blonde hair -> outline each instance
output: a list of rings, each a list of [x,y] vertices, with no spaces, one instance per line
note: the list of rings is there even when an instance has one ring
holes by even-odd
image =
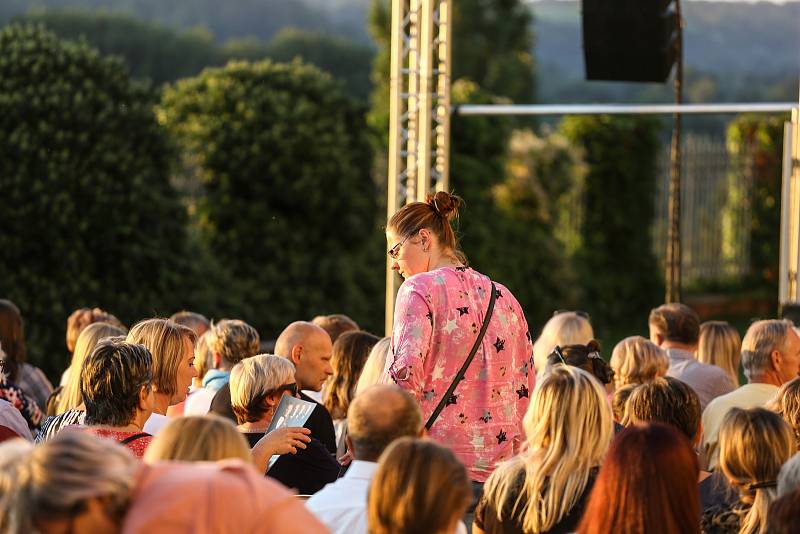
[[[331,363],[333,373],[326,381],[323,404],[334,419],[340,419],[345,418],[351,401],[355,394],[355,389],[365,364],[373,347],[379,340],[378,336],[362,331],[352,331],[343,333],[333,344]]]
[[[214,461],[232,458],[241,459],[248,463],[252,463],[252,456],[247,442],[231,421],[212,414],[202,416],[187,416],[174,419],[160,431],[147,448],[144,458],[145,462],[152,463],[162,460],[173,460],[193,462]]]
[[[750,508],[741,520],[739,533],[744,534],[766,534],[767,514],[770,503],[777,497],[776,482],[781,466],[794,454],[794,442],[789,425],[774,413],[762,408],[744,409],[732,408],[723,420],[719,433],[719,444],[720,448],[719,465],[726,478],[739,491],[741,501]]]
[[[355,396],[358,396],[361,392],[369,387],[380,383],[384,373],[387,357],[390,351],[391,337],[384,337],[375,344],[372,348],[356,385]]]
[[[414,534],[422,532],[444,532],[459,518],[463,515],[472,498],[471,487],[464,467],[451,451],[429,440],[404,437],[393,442],[381,456],[369,489],[367,506],[368,528],[370,534]]]
[[[212,366],[212,355],[208,343],[212,331],[206,330],[198,339],[195,345],[194,352],[195,357],[194,362],[194,366],[197,371],[197,379],[201,382],[205,375]]]
[[[66,338],[66,345],[69,352],[73,353],[76,348],[78,339],[83,330],[90,325],[99,322],[106,323],[122,329],[126,331],[125,326],[121,323],[117,317],[99,308],[81,308],[74,311],[69,317],[67,321]]]
[[[83,402],[80,389],[81,371],[84,361],[100,340],[110,337],[126,335],[126,331],[122,328],[105,322],[96,322],[85,327],[78,337],[74,345],[74,349],[71,360],[67,382],[58,396],[56,407],[56,415],[77,407]]]
[[[611,403],[612,411],[615,421],[622,424],[626,417],[627,402],[633,392],[640,384],[629,383],[615,389],[612,396]]]
[[[11,456],[13,460],[0,467],[0,532],[19,533],[35,532],[35,520],[68,519],[75,516],[76,512],[87,500],[102,496],[107,514],[113,518],[121,520],[127,507],[139,464],[130,451],[111,440],[99,438],[85,432],[68,429],[57,434],[54,438],[35,447],[22,447],[13,441],[0,446],[0,458]]]
[[[741,354],[741,361],[745,376],[750,380],[772,368],[772,352],[776,350],[781,351],[785,350],[787,338],[793,323],[783,320],[761,320],[753,323],[748,329],[742,341]]]
[[[289,360],[275,355],[262,354],[247,358],[235,365],[231,372],[229,383],[232,409],[239,423],[259,421],[264,415],[266,410],[263,403],[264,397],[283,385],[295,382],[295,367]]]
[[[594,334],[590,321],[574,312],[562,312],[551,318],[545,325],[541,334],[533,345],[534,363],[537,372],[543,372],[547,365],[547,358],[555,346],[574,345],[585,345],[594,339]]]
[[[739,368],[741,357],[741,338],[737,330],[728,323],[723,321],[709,321],[701,324],[697,352],[697,358],[700,362],[716,366],[724,370],[731,379],[733,384],[739,384]]]
[[[612,414],[603,388],[595,378],[581,369],[564,365],[555,366],[537,385],[523,421],[523,426],[527,439],[527,448],[514,458],[501,464],[487,480],[484,494],[502,520],[505,511],[522,518],[522,529],[527,532],[543,532],[549,530],[566,516],[576,504],[587,486],[592,470],[600,465],[613,437]],[[522,490],[512,503],[511,498],[521,471],[525,476]]]
[[[227,367],[231,367],[244,359],[259,353],[260,337],[256,329],[243,321],[234,319],[230,320],[225,319],[215,324],[210,329],[211,333],[207,341],[209,349],[220,357]]]
[[[628,384],[640,384],[665,374],[669,366],[669,361],[665,351],[650,341],[640,336],[631,336],[622,340],[614,347],[610,361],[610,365],[614,371],[614,379],[615,389]]]
[[[796,450],[800,450],[800,376],[782,385],[769,407],[784,419],[790,426],[793,432]]]
[[[196,340],[196,334],[192,329],[169,320],[155,318],[142,321],[133,326],[128,334],[126,341],[130,343],[141,344],[149,349],[153,358],[153,385],[157,393],[169,395],[174,395],[177,391],[177,373],[184,354],[184,339],[188,339],[193,346]]]

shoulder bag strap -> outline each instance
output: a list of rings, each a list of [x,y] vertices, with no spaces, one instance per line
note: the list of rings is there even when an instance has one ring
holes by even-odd
[[[142,438],[151,436],[151,434],[143,432],[142,432],[130,436],[118,442],[121,443],[119,444],[126,445]]]
[[[491,282],[491,294],[488,307],[481,329],[475,342],[469,354],[444,395],[431,415],[425,424],[425,428],[429,430],[432,426],[446,405],[458,384],[462,380],[476,353],[484,337],[493,313],[496,297],[497,290],[493,282]]]

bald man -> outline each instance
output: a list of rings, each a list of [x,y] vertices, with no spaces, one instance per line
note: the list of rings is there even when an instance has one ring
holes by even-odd
[[[295,366],[295,381],[299,390],[320,391],[328,376],[332,374],[330,363],[332,352],[332,344],[326,331],[310,322],[298,321],[292,323],[285,328],[276,341],[274,353],[291,361]],[[301,391],[298,396],[303,400],[315,403],[315,408],[304,426],[310,430],[312,436],[322,443],[331,454],[335,455],[337,450],[335,433],[332,418],[326,408]],[[212,401],[210,412],[226,417],[236,422],[231,406],[229,385],[225,384],[217,393]]]
[[[368,489],[377,465],[377,460],[390,443],[399,438],[420,436],[422,431],[422,416],[415,398],[395,384],[372,386],[358,395],[350,405],[348,412],[348,433],[346,440],[354,460],[344,477],[327,485],[306,502],[307,508],[335,534],[367,534],[367,501]]]

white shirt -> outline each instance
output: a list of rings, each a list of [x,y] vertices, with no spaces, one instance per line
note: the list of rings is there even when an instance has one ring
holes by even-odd
[[[725,416],[732,408],[738,408],[747,409],[755,407],[763,407],[774,398],[779,388],[771,384],[759,383],[750,383],[742,386],[730,393],[718,397],[711,401],[702,414],[703,438],[703,453],[708,468],[714,470],[717,466],[719,452],[718,447],[718,438],[720,427]]]
[[[377,463],[364,461],[354,460],[345,475],[336,481],[328,484],[306,501],[306,507],[322,522],[329,528],[332,534],[367,534],[367,501],[369,485],[377,467]]]
[[[184,415],[204,415],[208,414],[212,401],[218,391],[205,388],[200,388],[195,391],[190,393],[185,401],[184,410]]]
[[[158,434],[162,428],[166,426],[172,419],[164,415],[153,412],[146,422],[143,428],[143,432],[149,433],[154,436]]]

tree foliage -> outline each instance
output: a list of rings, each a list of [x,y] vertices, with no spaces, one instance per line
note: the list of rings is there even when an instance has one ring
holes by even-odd
[[[0,294],[17,302],[26,318],[30,358],[52,376],[64,366],[64,327],[68,314],[77,307],[99,306],[111,311],[128,323],[146,315],[171,313],[179,305],[182,276],[187,270],[185,259],[185,213],[169,183],[171,154],[153,113],[153,95],[142,85],[132,82],[119,60],[105,58],[83,43],[63,41],[40,27],[12,25],[0,31],[0,216],[3,228],[0,237]]]
[[[575,255],[575,264],[580,280],[582,305],[591,312],[597,325],[622,324],[627,320],[642,321],[649,309],[661,299],[659,270],[653,252],[651,233],[654,211],[659,122],[652,118],[599,116],[573,116],[565,118],[559,129],[570,141],[583,148],[588,168],[585,190],[582,232],[582,246]]]
[[[369,247],[380,234],[376,224],[375,188],[369,173],[372,154],[365,135],[363,112],[345,98],[337,82],[314,67],[297,62],[282,65],[267,61],[258,63],[232,62],[223,68],[207,69],[200,76],[182,81],[165,91],[159,116],[185,153],[188,172],[195,172],[205,191],[196,204],[201,237],[217,259],[231,270],[256,314],[247,318],[266,335],[276,335],[288,322],[335,311],[349,314],[366,327],[379,328],[381,300],[374,297],[381,292],[383,257]]]
[[[785,116],[772,116],[741,115],[730,124],[727,134],[728,150],[735,163],[734,168],[752,172],[752,190],[743,201],[749,203],[751,219],[750,234],[750,269],[753,282],[759,286],[773,288],[773,295],[777,294],[778,268],[780,249],[781,183],[783,145],[783,131]],[[737,202],[732,197],[728,202]]]
[[[204,67],[221,63],[221,58],[210,32],[198,28],[181,32],[158,24],[145,22],[129,15],[104,12],[94,13],[74,10],[56,11],[37,10],[17,18],[18,22],[40,23],[61,37],[67,39],[83,39],[103,53],[121,57],[129,66],[131,74],[137,78],[147,78],[157,85],[199,73]]]

